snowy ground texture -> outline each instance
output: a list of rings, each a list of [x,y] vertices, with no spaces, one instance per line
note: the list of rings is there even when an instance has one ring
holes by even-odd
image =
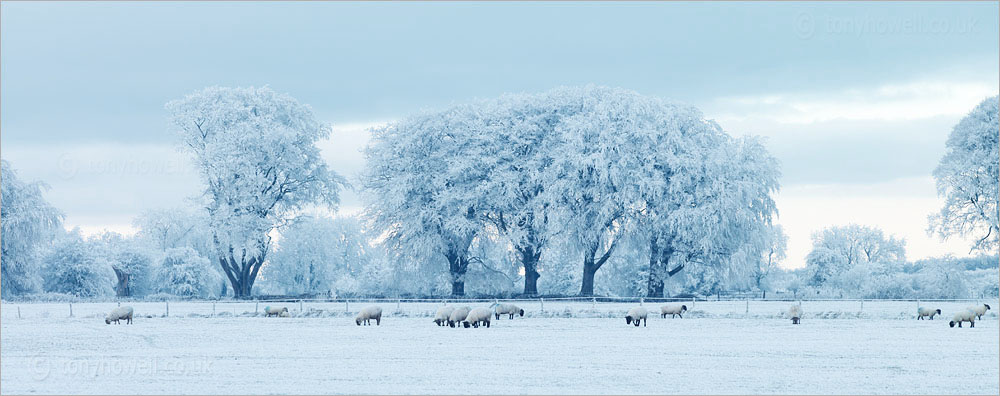
[[[699,302],[685,319],[650,318],[647,327],[626,326],[622,317],[628,304],[546,304],[546,312],[529,307],[525,318],[495,320],[490,329],[457,329],[436,327],[428,317],[435,304],[381,304],[385,310],[382,326],[357,327],[347,313],[365,304],[339,305],[339,312],[287,304],[296,318],[266,318],[253,315],[254,304],[216,306],[216,315],[203,314],[205,303],[172,303],[170,317],[154,310],[164,303],[135,304],[138,317],[133,325],[105,325],[99,315],[115,304],[74,304],[74,317],[68,317],[66,304],[3,304],[0,325],[0,393],[141,394],[188,393],[227,394],[321,393],[548,394],[999,394],[1000,381],[1000,336],[996,311],[992,311],[972,328],[948,328],[949,313],[968,303],[939,303],[946,316],[932,321],[918,321],[904,312],[913,302],[865,302],[864,311],[833,313],[843,302],[804,302],[806,317],[797,327],[780,314],[785,302],[749,302],[761,307],[747,314],[746,302]]]

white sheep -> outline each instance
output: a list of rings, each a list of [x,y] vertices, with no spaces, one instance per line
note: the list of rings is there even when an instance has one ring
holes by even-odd
[[[511,304],[497,304],[495,313],[496,319],[500,319],[500,315],[509,315],[510,320],[514,318],[515,314],[518,314],[523,317],[524,315],[524,310],[515,305]]]
[[[933,316],[941,314],[941,310],[932,308],[918,307],[918,320],[922,320],[925,316],[929,316],[931,321],[935,317]]]
[[[643,326],[645,327],[647,322],[648,312],[645,308],[639,307],[635,307],[628,311],[625,317],[627,324],[634,324],[634,326],[638,327],[640,321],[643,321]]]
[[[366,325],[370,325],[370,320],[374,319],[376,321],[376,325],[380,325],[380,320],[382,312],[382,308],[378,306],[368,306],[360,311],[356,317],[356,324],[360,326],[362,322]]]
[[[985,314],[988,309],[989,311],[991,307],[987,304],[978,304],[980,305],[976,305],[968,307],[968,311],[969,310],[973,312],[977,315],[977,319],[981,319],[984,314]]]
[[[288,311],[287,307],[277,307],[265,306],[264,311],[265,309],[266,317],[275,316],[280,316],[283,312],[287,312]]]
[[[113,320],[116,324],[120,324],[120,320],[126,320],[126,324],[131,324],[133,316],[133,308],[130,306],[122,306],[115,309],[108,313],[105,320],[106,324],[110,324]]]
[[[803,310],[802,309],[801,304],[797,304],[791,306],[788,311],[789,318],[791,317],[793,324],[799,324],[803,314]]]
[[[435,316],[434,321],[438,326],[442,326],[446,325],[452,312],[456,309],[451,306],[445,306],[438,309]]]
[[[490,327],[491,317],[493,316],[493,312],[486,308],[477,308],[470,311],[463,322],[463,326],[467,328],[471,327],[478,328],[481,324],[488,328]]]
[[[683,318],[682,313],[687,311],[686,305],[680,304],[670,304],[661,306],[661,318],[665,318],[669,313],[673,319],[675,315]]]
[[[449,317],[448,322],[449,327],[455,327],[465,320],[471,310],[471,308],[467,306],[463,306],[454,309]]]
[[[955,327],[956,323],[960,329],[962,326],[962,322],[970,322],[970,327],[974,327],[974,323],[976,318],[976,312],[969,310],[964,310],[959,312],[954,315],[953,320],[949,324],[950,327]]]

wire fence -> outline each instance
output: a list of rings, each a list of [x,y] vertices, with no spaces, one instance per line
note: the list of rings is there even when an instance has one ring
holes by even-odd
[[[3,302],[0,306],[0,316],[3,320],[49,318],[89,318],[102,317],[109,311],[120,305],[131,305],[137,318],[186,317],[243,317],[264,316],[264,309],[269,306],[287,307],[292,317],[336,317],[351,316],[367,305],[380,305],[386,317],[432,317],[437,309],[447,304],[489,307],[496,303],[515,304],[524,309],[526,317],[577,317],[590,318],[619,317],[632,307],[643,306],[656,316],[660,306],[669,303],[685,304],[688,310],[684,317],[703,318],[783,318],[790,305],[802,303],[805,318],[835,319],[844,318],[914,319],[918,306],[940,309],[947,318],[971,305],[985,303],[992,307],[982,319],[996,319],[1000,303],[997,298],[987,299],[885,299],[879,300],[857,299],[725,299],[614,297],[555,297],[528,299],[457,298],[370,298],[348,299],[292,299],[196,301],[173,301],[71,302]]]

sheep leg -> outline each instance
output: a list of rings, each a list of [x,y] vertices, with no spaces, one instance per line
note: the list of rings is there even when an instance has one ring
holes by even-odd
[[[648,320],[648,318],[643,318],[643,327],[646,327],[646,324]]]
[[[665,313],[661,313],[661,318],[665,318],[666,314]]]
[[[514,319],[514,313],[510,313],[510,315],[509,319],[512,319],[510,320]]]
[[[496,313],[495,314],[495,319],[498,320],[499,320],[500,316],[500,313],[498,312]]]
[[[971,321],[970,324],[970,328],[974,328],[974,326],[975,322],[973,321]]]
[[[490,326],[490,322],[489,321],[485,322],[486,329],[487,328],[491,327]]]

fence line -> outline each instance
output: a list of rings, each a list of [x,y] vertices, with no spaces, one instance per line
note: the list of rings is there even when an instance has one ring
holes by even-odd
[[[994,307],[987,316],[994,318],[1000,308],[998,299],[769,299],[765,300],[744,298],[719,300],[634,297],[547,297],[538,299],[458,298],[372,298],[306,299],[231,300],[71,302],[3,302],[1,312],[4,319],[40,317],[63,317],[90,318],[103,315],[113,307],[122,303],[134,305],[137,315],[145,317],[228,316],[261,316],[265,305],[284,304],[297,316],[339,316],[352,313],[368,304],[381,304],[390,315],[413,316],[433,315],[437,308],[445,304],[477,304],[516,303],[532,315],[570,317],[579,316],[608,317],[637,303],[657,312],[659,304],[666,302],[680,302],[688,305],[688,310],[704,317],[772,317],[784,313],[789,303],[802,302],[808,315],[827,318],[859,317],[904,318],[915,313],[918,306],[931,304],[950,313],[974,303],[985,302]]]

